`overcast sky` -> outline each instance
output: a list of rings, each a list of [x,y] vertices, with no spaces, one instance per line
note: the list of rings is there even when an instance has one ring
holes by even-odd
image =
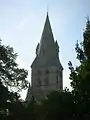
[[[24,67],[25,69],[29,70],[29,74],[28,78],[29,82],[31,78],[30,76],[31,74],[30,70],[31,72],[30,66],[35,57],[35,52],[37,43],[40,41],[41,36],[45,21],[46,17],[47,9],[47,5],[48,7],[49,16],[51,24],[51,25],[55,40],[57,40],[59,44],[60,48],[60,53],[59,51],[60,59],[60,60],[64,68],[63,78],[64,82],[64,87],[66,87],[70,88],[69,81],[70,83],[69,76],[68,61],[71,60],[75,66],[77,64],[75,50],[74,50],[77,39],[81,42],[83,40],[82,35],[83,32],[85,27],[86,17],[89,16],[90,18],[90,0],[0,0],[0,37],[2,40],[3,44],[12,46],[14,49],[18,54],[18,60],[17,60],[20,66],[20,67]],[[26,92],[25,90],[22,94],[22,97],[25,98]]]

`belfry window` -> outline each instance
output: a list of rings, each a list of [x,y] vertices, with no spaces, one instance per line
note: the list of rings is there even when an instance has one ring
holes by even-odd
[[[41,70],[38,70],[38,75],[41,75]]]
[[[46,72],[47,76],[49,74],[49,70],[47,68]]]
[[[56,84],[58,88],[58,81],[59,83],[58,78],[59,71],[57,69],[56,74]]]
[[[50,79],[46,78],[44,80],[44,85],[47,86],[49,85],[49,80]]]
[[[41,81],[38,77],[37,82],[37,86],[41,86]]]
[[[58,75],[56,75],[56,83],[58,87]]]

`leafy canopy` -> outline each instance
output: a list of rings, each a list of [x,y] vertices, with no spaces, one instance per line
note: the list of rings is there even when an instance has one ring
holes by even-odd
[[[28,84],[27,80],[26,79],[28,74],[27,70],[19,68],[18,69],[18,64],[16,63],[17,55],[18,54],[14,53],[14,51],[12,47],[3,45],[2,44],[0,40],[0,82],[4,83],[2,84],[4,85],[8,88],[13,91],[14,90],[18,92],[19,91],[23,89],[27,88]]]

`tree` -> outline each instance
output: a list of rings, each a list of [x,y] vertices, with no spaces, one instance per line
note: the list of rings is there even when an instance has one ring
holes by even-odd
[[[0,40],[0,80],[4,86],[5,85],[9,90],[13,91],[13,90],[17,92],[23,89],[27,88],[28,84],[27,80],[26,79],[28,74],[27,70],[19,68],[18,69],[18,64],[16,62],[17,54],[15,53],[14,52],[13,48],[9,46],[2,45]]]
[[[74,96],[74,101],[76,105],[76,116],[82,118],[86,118],[84,119],[90,118],[90,23],[89,18],[87,21],[85,30],[83,34],[83,41],[81,45],[81,48],[80,46],[78,42],[77,41],[76,47],[75,49],[77,54],[77,58],[80,62],[80,65],[78,67],[74,68],[71,62],[69,62],[69,68],[71,71],[70,78],[72,81],[71,80],[71,85],[73,89],[72,92]]]
[[[72,120],[73,116],[73,106],[74,108],[73,103],[73,97],[71,93],[69,91],[65,90],[63,91],[55,91],[50,93],[47,97],[47,98],[42,100],[41,103],[39,111],[39,115],[38,120],[43,120],[41,119],[46,120],[58,120],[62,119],[60,120],[64,119],[66,120],[67,118]]]
[[[13,119],[17,120],[15,119],[22,120],[27,120],[26,117],[27,119],[26,112],[26,107],[22,104],[25,104],[19,101],[15,101],[17,102],[9,103],[8,104],[9,112],[12,114],[9,114],[6,118],[6,120],[11,118],[11,120]]]
[[[37,118],[37,112],[38,114],[37,107],[38,105],[34,97],[32,96],[30,101],[27,105],[27,107],[25,113],[25,117],[26,115],[25,119],[28,120],[32,119],[30,120],[36,120]],[[39,107],[38,106],[38,108],[39,108]]]
[[[5,107],[6,101],[8,97],[8,89],[2,85],[1,81],[0,84],[0,108],[4,108]]]
[[[20,97],[19,92],[23,89],[27,88],[28,86],[28,81],[26,79],[28,74],[27,70],[19,68],[18,69],[18,64],[16,63],[17,55],[14,51],[12,47],[3,45],[2,44],[0,39],[0,119],[4,118],[3,117],[2,115],[6,114],[6,108],[8,108],[11,113],[13,109],[14,114],[15,116],[17,112],[17,109],[22,108],[21,104],[18,103],[20,103],[19,98]],[[11,101],[10,102],[8,105],[7,100]],[[20,113],[19,115],[22,113],[18,112]],[[10,107],[11,105],[11,109]],[[2,114],[1,112],[2,110]]]

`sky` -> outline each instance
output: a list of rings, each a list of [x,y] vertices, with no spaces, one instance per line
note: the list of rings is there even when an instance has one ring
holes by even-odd
[[[0,0],[0,38],[2,39],[2,43],[6,45],[9,45],[14,48],[14,51],[19,54],[18,55],[17,61],[19,65],[19,67],[27,69],[29,74],[27,79],[28,79],[29,83],[31,79],[31,70],[30,66],[33,61],[35,57],[36,46],[40,40],[45,21],[46,17],[47,11],[48,10],[49,17],[52,29],[54,35],[54,39],[58,41],[59,47],[59,57],[64,69],[63,74],[63,84],[64,88],[67,87],[71,89],[70,87],[70,83],[69,76],[70,72],[68,68],[68,62],[71,61],[75,67],[79,63],[76,59],[75,46],[77,39],[80,43],[83,39],[83,32],[85,28],[86,18],[90,16],[90,0]],[[27,91],[22,91],[21,95],[24,100]]]

